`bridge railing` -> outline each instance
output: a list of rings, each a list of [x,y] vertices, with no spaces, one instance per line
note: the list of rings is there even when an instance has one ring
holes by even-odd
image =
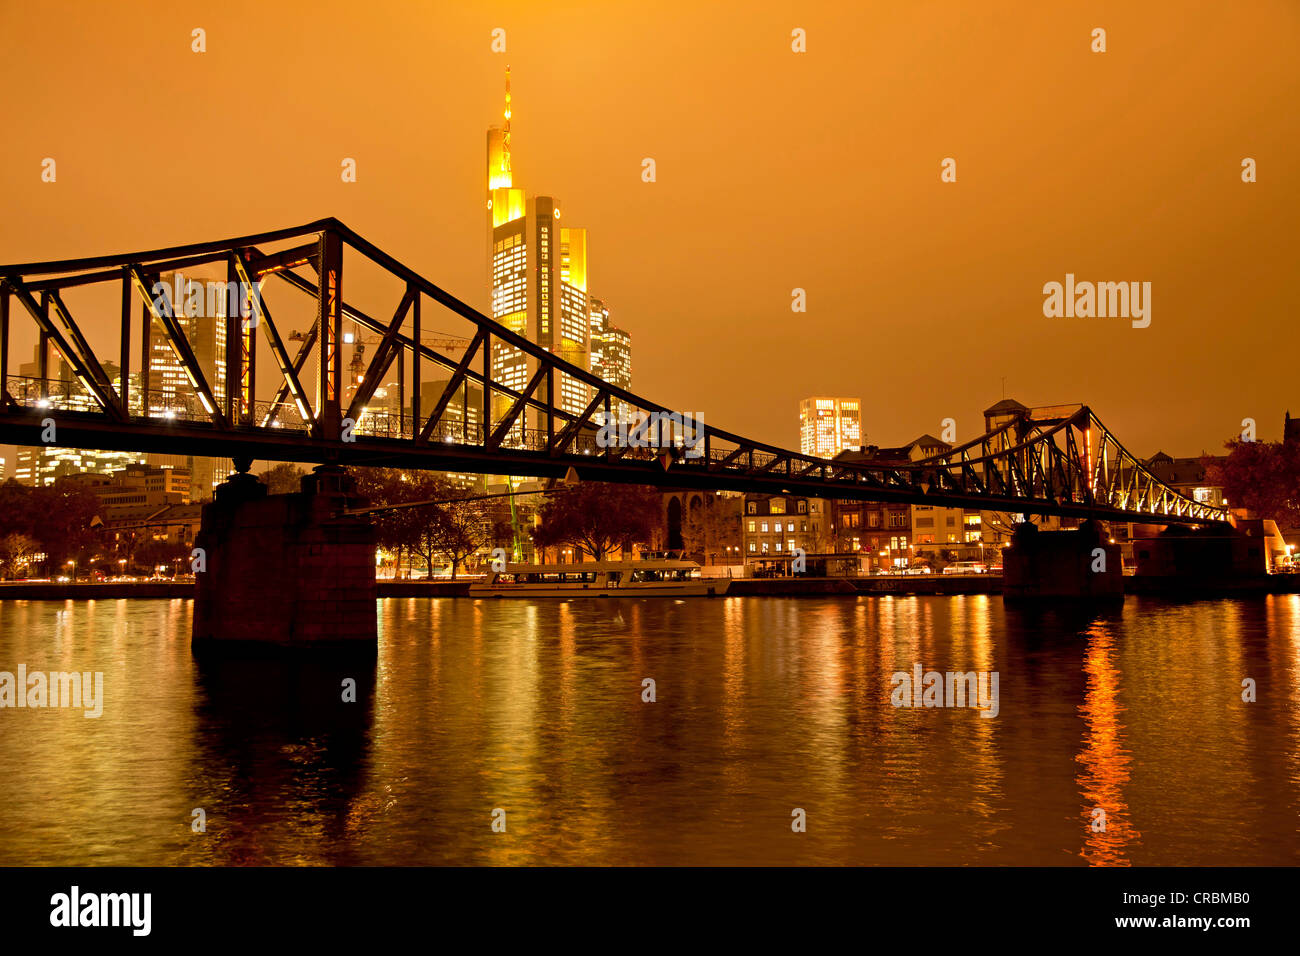
[[[100,410],[99,405],[89,391],[76,381],[45,379],[33,376],[11,375],[5,379],[5,388],[16,403],[29,408],[95,412]]]
[[[102,414],[103,410],[89,390],[76,380],[12,374],[4,380],[8,393],[19,407]],[[129,416],[134,419],[160,419],[180,422],[209,423],[211,418],[197,398],[181,382],[170,388],[149,388],[147,395],[137,384],[130,390]],[[236,412],[233,427],[267,427],[307,433],[311,428],[295,402],[257,401],[250,414]],[[367,408],[352,431],[358,436],[411,440],[427,422],[410,415]],[[666,449],[659,447],[626,447],[610,449],[600,444],[596,428],[584,428],[571,438],[570,453],[584,455],[602,455],[612,451],[625,460],[655,461]],[[486,437],[481,424],[447,417],[436,424],[428,437],[431,442],[481,447]],[[544,429],[516,427],[510,430],[499,444],[502,449],[547,453],[553,436]],[[702,455],[694,458],[685,454],[686,443],[681,438],[672,443],[679,460],[689,464],[705,465]],[[715,464],[725,460],[730,448],[712,448],[708,459]],[[767,464],[776,456],[758,451],[754,456],[755,465]]]

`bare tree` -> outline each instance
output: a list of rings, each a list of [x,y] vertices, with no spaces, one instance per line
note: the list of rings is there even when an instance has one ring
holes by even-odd
[[[15,532],[0,538],[0,574],[7,577],[17,577],[19,573],[28,567],[39,550],[39,543],[33,538],[23,533]]]

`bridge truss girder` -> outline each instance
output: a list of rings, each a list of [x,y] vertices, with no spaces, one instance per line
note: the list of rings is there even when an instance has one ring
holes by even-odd
[[[132,254],[0,267],[0,441],[40,445],[43,420],[55,417],[59,445],[253,459],[388,466],[559,478],[573,468],[585,479],[1102,518],[1196,524],[1227,521],[1227,513],[1184,498],[1152,476],[1086,408],[1050,422],[1021,418],[935,458],[912,462],[826,460],[800,454],[686,419],[563,360],[468,306],[331,218],[279,232]],[[247,317],[232,308],[225,318],[226,401],[219,402],[181,322],[166,298],[149,295],[161,272],[222,263]],[[62,290],[106,282],[121,282],[120,378],[116,389],[61,296]],[[148,362],[142,360],[132,389],[130,286],[141,296],[141,357],[147,359],[152,328],[160,327],[203,413],[166,414],[153,404]],[[11,298],[16,298],[39,328],[41,357],[50,345],[63,355],[77,381],[59,384],[52,402],[47,362],[40,361],[38,381],[10,375]],[[388,320],[379,320],[344,297],[344,250],[398,281],[403,291]],[[314,299],[315,319],[292,357],[263,293],[272,279]],[[470,323],[474,330],[460,358],[427,346],[419,338],[425,300]],[[380,338],[358,382],[343,383],[344,323]],[[622,410],[654,421],[643,444],[601,441],[602,426]],[[257,402],[256,327],[263,327],[277,378],[272,402]],[[387,412],[379,434],[371,401],[395,362],[399,370],[398,425]],[[529,372],[510,386],[493,364],[494,350],[524,357]],[[447,374],[447,382],[426,413],[419,385],[425,368]],[[303,383],[313,357],[319,374],[314,396]],[[560,398],[565,393],[590,396],[582,408]],[[412,385],[409,409],[405,389],[409,361]]]

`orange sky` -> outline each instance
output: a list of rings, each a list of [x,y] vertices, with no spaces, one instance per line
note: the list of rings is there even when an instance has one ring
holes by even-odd
[[[1298,414],[1296,289],[1300,3],[1142,2],[595,3],[235,2],[26,3],[2,0],[0,71],[7,120],[0,158],[0,263],[103,254],[252,233],[333,215],[471,304],[485,309],[484,129],[500,118],[504,66],[513,67],[515,185],[563,199],[567,223],[590,229],[591,287],[633,337],[633,390],[733,431],[797,448],[797,400],[812,393],[862,395],[867,441],[895,445],[954,417],[963,440],[980,431],[979,411],[1005,393],[1032,405],[1086,401],[1136,454],[1214,452],[1252,416],[1263,439],[1278,439],[1284,408]],[[1070,272],[1084,280],[1152,282],[1152,325],[1137,330],[1121,319],[1045,319],[1042,286]],[[341,158],[358,160],[358,183],[340,182]],[[807,315],[790,313],[792,288],[807,289]],[[192,54],[190,30],[206,28],[208,53]],[[41,183],[42,158],[57,159],[58,183]],[[958,182],[940,183],[942,158],[956,158]],[[807,30],[808,53],[790,52],[792,28]],[[1241,183],[1240,162],[1256,158],[1259,182]],[[490,51],[492,28],[507,29],[507,54]],[[1108,52],[1090,52],[1090,32],[1105,27]],[[641,182],[642,158],[657,160],[658,182]]]

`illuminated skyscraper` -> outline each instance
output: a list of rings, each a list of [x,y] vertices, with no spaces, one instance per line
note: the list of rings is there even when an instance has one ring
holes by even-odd
[[[206,295],[206,281],[223,281],[180,276],[174,273],[163,273],[158,280],[165,286],[172,310],[192,349],[219,407],[223,407],[226,387],[226,329],[225,299]],[[150,414],[156,416],[185,407],[195,416],[203,417],[205,413],[198,401],[184,369],[159,322],[155,319],[150,325]]]
[[[80,449],[50,445],[46,446],[18,446],[16,450],[16,461],[14,477],[19,483],[31,486],[44,486],[53,484],[58,478],[88,473],[109,475],[144,461],[145,455],[141,453]]]
[[[491,273],[491,317],[562,359],[586,370],[592,370],[586,229],[561,225],[561,205],[551,196],[526,197],[524,189],[516,187],[511,162],[510,121],[512,112],[509,73],[507,69],[504,126],[489,128],[487,143],[487,196]],[[494,380],[520,392],[536,368],[519,349],[494,341],[491,363]],[[580,414],[591,399],[587,385],[566,376],[556,376],[556,405],[572,414]],[[494,418],[510,405],[507,396],[494,398]]]
[[[623,389],[631,390],[631,336],[626,331],[613,325],[609,319],[610,311],[601,298],[590,297],[589,302],[590,328],[590,370],[603,380]],[[629,411],[620,401],[615,407],[614,413],[616,422],[620,413]]]
[[[863,443],[860,398],[818,397],[814,396],[800,401],[800,445],[802,454],[830,458],[848,449],[858,449]]]

